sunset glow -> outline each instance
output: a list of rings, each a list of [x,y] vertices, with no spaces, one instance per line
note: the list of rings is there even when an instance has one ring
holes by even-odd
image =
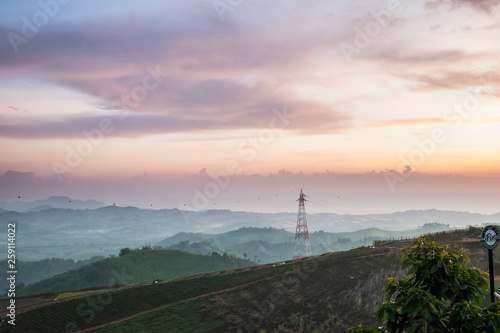
[[[211,175],[222,174],[238,177],[256,175],[267,176],[284,170],[294,176],[319,174],[365,175],[374,171],[380,180],[379,193],[404,192],[409,180],[394,190],[383,176],[389,171],[399,175],[410,169],[414,174],[468,176],[477,180],[473,194],[481,191],[484,177],[496,183],[500,175],[500,56],[500,8],[495,2],[466,0],[378,1],[242,1],[222,13],[211,1],[97,1],[48,1],[21,3],[1,2],[0,87],[0,182],[8,183],[14,172],[37,182],[50,182],[46,192],[27,187],[23,191],[34,198],[57,194],[92,195],[100,191],[79,192],[67,184],[87,181],[102,184],[148,177],[164,181],[194,177],[205,169]],[[15,198],[20,190],[2,185],[4,199]],[[438,192],[455,194],[455,180]],[[112,204],[112,190],[100,199]],[[435,192],[430,181],[421,192]],[[187,185],[185,197],[192,196],[192,185]],[[146,192],[142,204],[152,199]],[[162,206],[179,206],[174,201]]]

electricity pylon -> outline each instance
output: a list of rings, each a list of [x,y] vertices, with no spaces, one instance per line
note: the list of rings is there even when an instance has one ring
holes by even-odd
[[[309,235],[304,204],[306,200],[302,190],[301,188],[300,196],[298,200],[299,202],[299,208],[298,210],[297,221],[295,239],[294,254],[293,259],[303,258],[311,255],[311,251],[310,244]]]

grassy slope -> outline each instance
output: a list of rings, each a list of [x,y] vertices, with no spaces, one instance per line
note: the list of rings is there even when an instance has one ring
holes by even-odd
[[[41,326],[47,331],[56,332],[73,327],[83,328],[94,327],[126,318],[127,320],[95,329],[96,332],[235,332],[239,330],[252,332],[345,332],[346,328],[360,323],[378,325],[373,316],[373,309],[383,301],[387,277],[400,274],[400,247],[389,244],[375,248],[362,248],[294,261],[290,261],[283,265],[265,265],[180,279],[166,283],[145,285],[116,290],[108,294],[95,295],[61,302],[38,308],[18,316],[15,327],[5,327],[6,332],[37,332]],[[470,234],[437,236],[437,242],[465,248],[472,252],[471,259],[473,265],[484,265],[485,250],[477,246],[477,230],[472,230]]]
[[[177,303],[131,319],[120,323],[110,325],[93,331],[103,333],[126,332],[128,327],[132,327],[141,332],[167,331],[172,332],[189,332],[190,321],[198,315],[197,332],[237,332],[238,328],[245,332],[269,332],[273,331],[288,332],[311,331],[315,329],[319,332],[342,332],[361,321],[370,324],[377,324],[373,315],[373,310],[384,298],[383,290],[389,276],[397,274],[399,256],[387,249],[373,249],[361,248],[353,250],[321,256],[262,270],[266,272],[266,278],[255,283],[251,283],[239,288],[228,289],[216,294],[206,295],[196,300],[196,306],[186,306],[191,300]],[[183,308],[182,316],[175,325],[169,321],[162,325],[157,322],[160,318],[167,318],[178,311]]]
[[[301,319],[317,322],[324,318],[338,318],[338,327],[347,327],[363,313],[366,304],[372,312],[373,302],[359,299],[366,294],[380,302],[387,276],[394,272],[391,267],[397,266],[398,256],[385,249],[374,249],[363,248],[345,252],[340,252],[291,262],[276,266],[270,265],[245,268],[227,272],[210,273],[197,277],[185,278],[158,284],[151,284],[115,290],[111,293],[95,295],[53,303],[19,315],[15,327],[9,326],[2,328],[9,332],[31,332],[43,327],[46,331],[57,332],[73,327],[81,329],[102,324],[145,311],[156,310],[126,322],[103,328],[103,332],[111,331],[122,332],[132,331],[149,332],[157,331],[182,332],[227,332],[241,325],[253,324],[260,328],[277,327],[282,324],[299,325]],[[257,313],[258,326],[251,317],[253,313]],[[363,292],[363,296],[351,294],[352,290]],[[374,319],[363,316],[367,321],[373,323]],[[349,320],[351,313],[359,314]],[[293,313],[298,319],[290,318]],[[273,303],[271,312],[269,305]]]
[[[366,324],[377,324],[373,317],[373,310],[383,299],[387,277],[401,274],[398,269],[400,261],[399,246],[389,245],[380,249],[360,249],[318,257],[310,262],[316,261],[318,267],[310,264],[292,273],[293,269],[274,276],[263,282],[203,297],[197,301],[197,306],[187,306],[190,301],[182,302],[115,324],[94,331],[104,333],[125,332],[128,324],[143,332],[161,331],[169,328],[173,332],[189,332],[189,323],[196,315],[201,316],[197,322],[199,328],[202,321],[207,325],[196,332],[235,332],[239,330],[251,332],[343,332],[349,327],[362,322]],[[471,228],[467,230],[448,233],[442,233],[430,236],[438,243],[450,244],[455,248],[464,248],[470,252],[471,264],[484,268],[486,264],[486,251],[477,239],[481,228]],[[168,322],[161,324],[156,320],[172,316],[178,319],[176,323]],[[496,262],[500,261],[500,250],[495,250]],[[180,318],[174,314],[184,308]],[[218,323],[217,329],[213,329],[214,323]]]
[[[135,251],[123,256],[105,259],[27,286],[20,291],[20,295],[28,295],[51,292],[56,292],[119,284],[128,284],[161,279],[172,279],[212,271],[218,271],[255,265],[252,262],[240,259],[229,258],[225,259],[220,257],[200,255],[176,250],[145,250]]]

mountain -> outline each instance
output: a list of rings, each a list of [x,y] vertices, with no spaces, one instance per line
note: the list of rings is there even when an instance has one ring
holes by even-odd
[[[401,249],[412,241],[379,243],[374,249],[365,247],[284,262],[210,273],[170,281],[115,288],[95,294],[60,301],[46,300],[47,305],[31,309],[16,316],[16,325],[0,324],[0,330],[7,332],[36,332],[42,328],[47,332],[86,330],[103,333],[131,331],[138,332],[297,332],[346,332],[347,328],[361,323],[373,326],[380,326],[374,315],[374,310],[384,299],[388,277],[401,276]],[[486,250],[477,239],[480,227],[433,235],[431,239],[440,244],[449,244],[456,248],[464,248],[470,252],[471,265],[484,269],[487,264]],[[34,302],[36,297],[25,299],[17,299],[16,302]],[[499,247],[493,251],[495,258],[499,258]]]
[[[268,263],[289,260],[293,255],[295,234],[281,229],[244,227],[237,230],[219,234],[211,234],[182,232],[159,242],[155,245],[171,249],[176,249],[205,254],[213,252],[225,253],[239,257],[249,258],[260,263]],[[356,247],[370,245],[377,240],[407,238],[440,231],[450,230],[450,226],[437,223],[428,223],[416,229],[401,231],[390,231],[373,228],[349,232],[335,233],[320,231],[310,233],[311,250],[313,255],[322,254],[328,252],[347,250]]]
[[[269,228],[244,227],[236,230],[218,234],[210,234],[186,232],[182,232],[158,242],[156,245],[167,247],[183,241],[198,242],[207,242],[213,245],[222,247],[245,242],[252,240],[257,240],[266,241],[274,243],[283,243],[294,239],[294,234],[283,229]]]
[[[96,255],[106,256],[117,253],[123,247],[135,248],[158,243],[181,232],[198,233],[214,235],[232,232],[244,227],[263,228],[274,228],[254,235],[250,229],[241,236],[228,234],[226,238],[213,238],[223,247],[238,243],[257,240],[272,243],[280,243],[293,242],[297,216],[295,213],[280,213],[276,214],[241,212],[234,212],[227,210],[212,210],[200,212],[189,212],[176,209],[140,209],[133,207],[108,206],[95,209],[84,209],[54,208],[24,212],[0,210],[0,228],[6,231],[8,223],[15,222],[19,231],[16,236],[20,260],[32,261],[55,257],[64,259],[85,260]],[[458,227],[496,222],[500,219],[500,215],[486,215],[447,211],[428,210],[402,212],[387,214],[348,215],[328,214],[308,214],[307,218],[311,237],[316,232],[325,231],[324,235],[318,234],[312,245],[328,245],[340,238],[350,238],[351,244],[345,244],[341,247],[329,246],[329,250],[342,250],[362,245],[369,244],[371,235],[363,235],[363,243],[357,235],[359,230],[385,230],[401,233],[379,237],[405,237],[405,230],[414,229],[429,223],[438,223]],[[161,246],[172,246],[180,241],[205,242],[213,236],[189,235],[196,238],[183,239],[179,237]],[[329,239],[319,241],[327,233],[333,233]],[[6,239],[0,238],[0,246],[6,246]],[[340,234],[353,232],[357,232],[346,237]]]
[[[128,284],[137,283],[159,279],[173,279],[207,272],[254,266],[252,261],[217,255],[198,255],[187,252],[175,250],[146,250],[137,250],[118,257],[104,259],[67,272],[26,286],[19,291],[19,295],[28,295],[105,286],[111,286],[115,284]]]
[[[21,201],[7,202],[4,201],[0,202],[0,208],[6,210],[22,212],[31,211],[35,211],[53,208],[85,209],[96,209],[104,206],[104,203],[94,200],[88,200],[84,201],[76,199],[71,198],[66,196],[52,196],[45,200],[39,200],[28,202]]]
[[[235,231],[219,234],[187,233],[183,231],[158,243],[168,249],[173,249],[200,254],[225,253],[230,256],[245,258],[262,263],[268,263],[288,260],[292,256],[294,245],[293,240],[294,234],[284,230],[269,228],[241,228]],[[318,254],[352,248],[354,246],[371,245],[374,240],[396,238],[400,238],[403,234],[402,232],[387,231],[376,229],[368,229],[350,233],[335,233],[315,232],[311,234],[313,254]],[[16,281],[18,285],[22,283],[26,285],[64,273],[104,258],[103,256],[95,256],[88,260],[79,260],[54,258],[37,261],[27,261],[17,260],[16,265],[18,270],[23,272]],[[404,237],[445,230],[447,226],[439,224],[428,224],[418,229],[404,232]],[[0,290],[5,290],[8,286],[8,280],[0,281]],[[0,266],[7,266],[7,259],[0,261]]]

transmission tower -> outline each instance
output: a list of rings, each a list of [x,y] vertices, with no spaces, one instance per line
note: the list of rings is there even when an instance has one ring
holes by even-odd
[[[297,220],[295,239],[294,254],[293,259],[303,258],[311,255],[310,243],[309,239],[309,235],[304,204],[306,200],[302,190],[301,188],[300,196],[298,200],[299,202],[299,206]]]

